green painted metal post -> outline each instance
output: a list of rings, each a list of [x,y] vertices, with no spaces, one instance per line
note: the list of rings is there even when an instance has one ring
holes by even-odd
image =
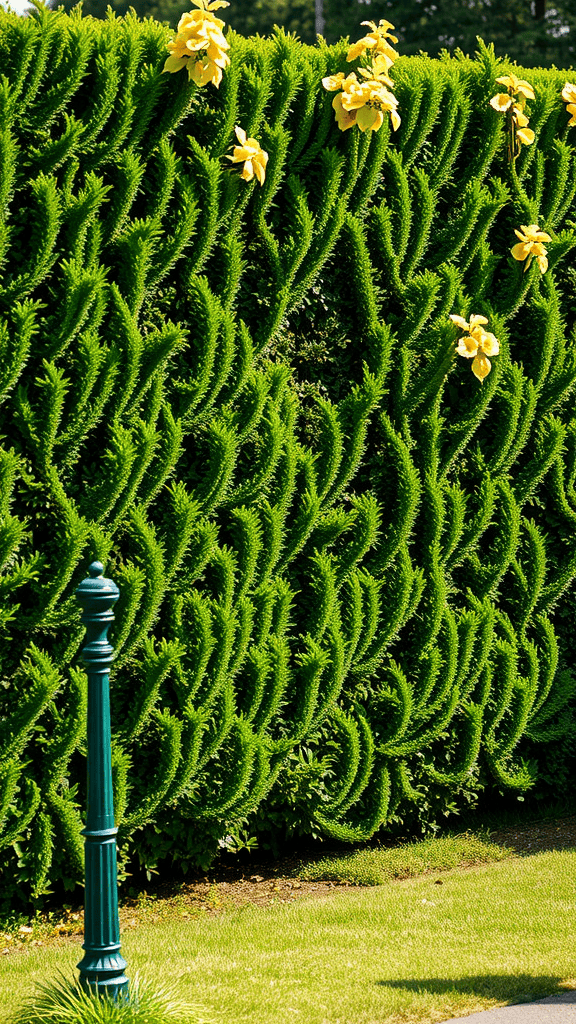
[[[118,587],[110,580],[103,578],[103,565],[95,561],[89,568],[89,577],[76,589],[76,597],[83,610],[82,620],[86,627],[87,642],[81,654],[88,676],[88,789],[86,826],[83,832],[85,839],[85,892],[84,957],[78,965],[82,984],[101,993],[108,993],[114,1000],[128,992],[128,980],[124,974],[126,962],[120,954],[120,936],[118,911],[116,830],[114,820],[111,757],[109,673],[114,651],[106,636],[114,617],[112,607],[119,597]]]

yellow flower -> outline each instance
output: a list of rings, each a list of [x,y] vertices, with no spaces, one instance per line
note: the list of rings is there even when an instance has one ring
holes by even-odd
[[[524,113],[522,108],[517,104],[513,104],[513,111],[514,119],[517,125],[522,128],[528,125],[529,121],[527,117]]]
[[[527,260],[524,270],[527,271],[534,257],[535,257],[538,263],[541,273],[544,274],[548,267],[547,251],[542,243],[551,241],[551,237],[536,225],[530,225],[528,226],[521,226],[520,230],[515,229],[515,234],[521,241],[511,249],[512,256],[518,261]]]
[[[534,143],[535,134],[533,130],[528,128],[521,128],[516,133],[516,138],[523,144],[528,145]]]
[[[510,76],[504,76],[496,79],[497,82],[506,86],[511,93],[519,93],[529,99],[535,99],[534,89],[528,82],[518,79],[515,75],[511,74]]]
[[[377,68],[359,69],[365,80],[359,81],[354,71],[345,78],[342,73],[323,79],[324,87],[331,91],[339,90],[332,103],[339,128],[344,131],[356,124],[363,131],[376,131],[382,126],[385,113],[389,113],[394,130],[398,128],[401,122],[397,109],[398,100],[386,87],[386,83],[392,84],[381,68],[385,65],[375,63]]]
[[[343,109],[349,113],[356,112],[355,122],[362,131],[380,129],[384,119],[384,112],[389,112],[394,129],[400,125],[400,118],[397,112],[397,99],[378,79],[366,80],[360,83],[352,73],[344,83],[341,99]]]
[[[347,60],[351,61],[368,53],[371,59],[369,66],[357,68],[363,81],[359,81],[357,75],[353,72],[346,76],[341,72],[321,79],[325,89],[339,93],[334,98],[332,104],[339,128],[344,131],[356,124],[361,131],[378,131],[384,122],[384,115],[388,112],[394,131],[400,126],[401,120],[397,110],[398,101],[391,91],[393,82],[388,73],[392,65],[399,55],[390,44],[389,40],[396,43],[398,39],[389,32],[395,26],[382,18],[378,24],[370,21],[361,22],[372,30],[349,48]]]
[[[247,138],[246,133],[241,127],[235,126],[235,134],[241,146],[233,146],[233,154],[226,157],[233,162],[245,162],[240,177],[249,182],[255,175],[261,186],[264,184],[268,153],[262,149],[257,141],[252,138]]]
[[[377,53],[372,62],[371,66],[375,77],[386,76],[389,69],[392,66],[393,62],[387,54],[383,53]]]
[[[487,356],[494,356],[499,354],[499,343],[494,334],[485,331],[484,327],[488,322],[487,318],[481,315],[472,315],[469,321],[458,315],[451,315],[450,320],[469,333],[459,339],[456,351],[465,358],[473,358],[472,369],[475,376],[482,382],[491,370],[491,363]]]
[[[390,60],[390,64],[400,56],[397,51],[393,49],[388,40],[397,43],[397,37],[391,35],[389,30],[395,28],[392,24],[382,19],[377,26],[374,22],[366,21],[361,23],[373,30],[350,47],[347,56],[347,62],[352,61],[365,54],[368,49],[374,55],[379,54],[386,55]]]
[[[490,99],[490,105],[498,112],[507,114],[509,118],[508,125],[510,131],[509,148],[509,159],[514,159],[519,153],[521,144],[528,145],[534,142],[535,135],[532,129],[528,128],[528,119],[524,112],[526,98],[535,99],[533,87],[527,82],[519,79],[514,74],[498,78],[496,82],[507,86],[508,93],[498,93]]]
[[[226,52],[229,45],[222,32],[225,23],[214,16],[213,11],[229,4],[225,0],[191,0],[199,9],[183,14],[177,27],[177,36],[166,45],[170,55],[165,61],[163,72],[174,73],[186,67],[190,79],[201,87],[211,81],[218,88],[222,78],[222,70],[229,65],[230,60]]]
[[[499,112],[504,112],[510,108],[514,101],[512,96],[507,93],[499,93],[492,97],[489,102],[492,107]]]
[[[562,98],[567,104],[567,112],[571,115],[571,119],[568,123],[568,126],[576,125],[576,85],[566,82],[561,93]]]
[[[222,78],[222,68],[215,62],[206,57],[189,63],[188,68],[189,77],[197,85],[201,87],[210,82],[218,88]]]
[[[370,67],[360,67],[358,71],[360,75],[367,79],[374,80],[383,83],[393,89],[394,83],[387,73],[392,63],[384,54],[379,54],[373,61]]]

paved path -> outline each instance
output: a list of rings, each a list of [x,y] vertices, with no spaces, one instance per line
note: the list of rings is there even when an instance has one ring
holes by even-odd
[[[469,1016],[451,1019],[449,1024],[497,1024],[576,1024],[576,990],[571,990],[556,995],[550,996],[536,1002],[512,1005],[491,1010],[475,1013]]]

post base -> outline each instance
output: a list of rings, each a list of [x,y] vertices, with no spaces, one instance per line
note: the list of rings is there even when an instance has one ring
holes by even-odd
[[[84,957],[77,965],[80,972],[80,983],[87,990],[95,991],[101,994],[106,994],[115,1001],[121,996],[127,996],[129,982],[124,973],[126,962],[119,952],[119,947],[98,950],[91,948],[87,949]]]
[[[90,975],[85,972],[81,972],[80,977],[80,984],[86,991],[93,992],[101,996],[105,996],[114,1002],[119,1002],[128,998],[129,981],[127,977],[122,973],[114,977],[97,974]]]

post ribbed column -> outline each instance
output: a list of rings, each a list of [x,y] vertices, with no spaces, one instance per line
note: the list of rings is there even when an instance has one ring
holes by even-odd
[[[115,999],[128,991],[128,980],[124,974],[126,962],[120,954],[120,935],[118,914],[116,830],[114,820],[112,777],[109,684],[109,673],[114,651],[106,636],[114,617],[111,606],[118,600],[119,591],[113,581],[103,578],[103,564],[94,561],[89,568],[89,577],[76,589],[76,597],[83,610],[81,618],[86,627],[87,642],[81,656],[87,670],[88,680],[87,744],[88,790],[86,827],[83,831],[85,838],[85,893],[84,956],[78,965],[81,982],[86,986],[108,994]]]

